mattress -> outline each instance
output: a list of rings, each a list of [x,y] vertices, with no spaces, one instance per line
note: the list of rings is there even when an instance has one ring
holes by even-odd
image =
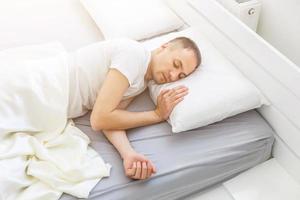
[[[131,199],[178,199],[186,196],[192,193],[203,189],[232,177],[237,174],[266,160],[270,157],[273,141],[273,131],[262,117],[254,110],[252,110],[207,126],[184,132],[175,134],[171,132],[171,127],[167,122],[131,129],[127,131],[128,137],[134,149],[138,152],[143,154],[153,161],[157,169],[157,173],[152,175],[149,179],[143,180],[136,180],[128,178],[124,173],[122,160],[117,151],[101,132],[96,132],[91,129],[89,119],[90,112],[81,117],[74,119],[76,126],[89,136],[91,140],[91,146],[101,155],[104,160],[112,165],[111,173],[110,177],[104,178],[93,188],[88,199],[106,200]],[[142,94],[137,97],[131,104],[128,109],[132,111],[141,111],[152,110],[156,106],[152,103],[147,89]],[[63,194],[61,200],[77,199],[69,195]]]

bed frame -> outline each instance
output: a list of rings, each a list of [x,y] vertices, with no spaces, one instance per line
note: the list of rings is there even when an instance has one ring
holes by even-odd
[[[190,26],[196,27],[199,31],[207,36],[218,50],[224,55],[251,81],[257,86],[272,105],[264,106],[258,110],[276,132],[275,138],[276,138],[272,154],[275,159],[294,179],[300,183],[300,89],[300,68],[293,63],[286,57],[268,43],[257,34],[238,19],[215,0],[167,0],[169,7]]]

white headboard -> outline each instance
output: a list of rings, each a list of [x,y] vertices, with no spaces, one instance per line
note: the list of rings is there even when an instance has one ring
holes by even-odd
[[[189,25],[198,28],[200,32],[206,35],[220,52],[224,54],[242,73],[258,87],[270,102],[272,106],[264,106],[258,110],[269,123],[276,132],[276,140],[273,151],[273,155],[278,161],[293,177],[300,182],[300,84],[300,68],[293,63],[234,16],[215,0],[168,0],[167,2],[172,9]]]

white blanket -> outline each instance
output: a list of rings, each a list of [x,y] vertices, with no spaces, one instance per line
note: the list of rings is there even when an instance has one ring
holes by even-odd
[[[67,118],[69,91],[69,79],[67,54],[61,45],[57,43],[28,46],[7,50],[0,52],[0,200],[35,200],[39,199],[46,200],[57,200],[63,192],[82,198],[87,198],[90,191],[102,177],[109,177],[111,165],[104,162],[100,156],[88,145],[90,141],[87,136],[74,126],[73,121]]]

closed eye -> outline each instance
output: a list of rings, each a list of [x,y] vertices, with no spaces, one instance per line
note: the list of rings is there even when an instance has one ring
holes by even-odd
[[[179,66],[176,62],[176,60],[173,61],[173,65],[177,70],[179,67]]]
[[[173,63],[174,67],[177,69],[181,68],[181,71],[183,71],[182,62],[178,60],[174,60]],[[183,72],[181,72],[178,76],[179,79],[185,78],[187,75]]]
[[[179,75],[179,79],[185,78],[187,76],[183,73],[180,73]]]

